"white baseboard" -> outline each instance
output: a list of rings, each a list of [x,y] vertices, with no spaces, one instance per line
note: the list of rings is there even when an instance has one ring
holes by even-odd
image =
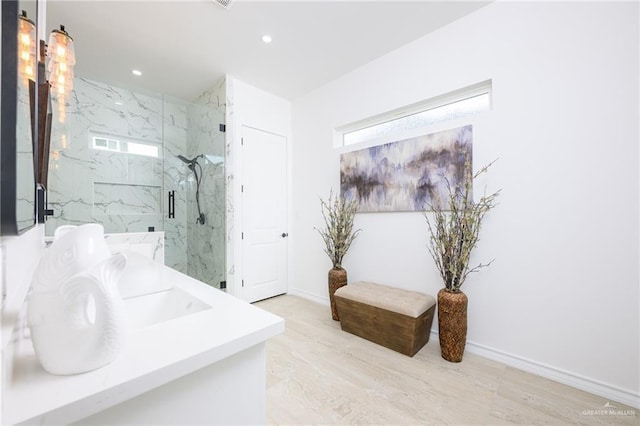
[[[328,298],[318,296],[312,293],[307,292],[299,289],[289,288],[288,294],[297,296],[328,306],[331,304]]]
[[[623,389],[563,370],[548,365],[500,351],[468,340],[465,348],[469,352],[542,377],[597,395],[612,401],[619,402],[636,408],[640,408],[640,395],[627,390]],[[430,339],[439,339],[437,330],[432,330]]]
[[[536,375],[597,395],[612,401],[622,403],[640,409],[640,394],[614,386],[554,367],[535,361],[500,351],[468,340],[465,348],[469,352]],[[289,289],[288,294],[295,295],[325,305],[330,305],[329,299],[298,289]],[[437,342],[439,338],[437,329],[431,331],[430,340]]]

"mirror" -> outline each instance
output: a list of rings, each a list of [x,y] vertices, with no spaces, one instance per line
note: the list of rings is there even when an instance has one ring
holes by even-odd
[[[25,62],[36,58],[35,24],[33,28],[33,37],[30,41],[26,38],[19,41],[18,34],[21,10],[25,10],[30,17],[36,17],[36,1],[6,2],[2,1],[2,42],[1,89],[2,93],[1,120],[0,168],[2,177],[0,185],[0,235],[18,235],[35,225],[36,189],[34,159],[34,148],[29,89],[29,79],[35,77],[35,66],[30,70],[20,66]],[[24,55],[20,59],[19,52],[22,46]]]

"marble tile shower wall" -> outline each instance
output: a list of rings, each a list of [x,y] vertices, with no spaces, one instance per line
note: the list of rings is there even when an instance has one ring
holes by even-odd
[[[187,238],[189,242],[187,252],[189,275],[218,288],[226,276],[225,267],[225,230],[226,222],[225,163],[216,164],[204,159],[199,160],[202,167],[202,178],[200,188],[200,207],[206,218],[205,224],[195,223],[198,215],[195,197],[196,183],[192,173],[188,179],[189,194],[187,204]],[[218,127],[225,122],[225,83],[224,79],[201,95],[187,109],[187,151],[189,159],[201,154],[225,158],[225,133]]]
[[[67,100],[66,111],[63,122],[54,104],[48,189],[48,203],[54,214],[46,223],[46,234],[51,235],[56,227],[63,224],[77,224],[96,222],[103,224],[107,233],[146,232],[151,226],[156,230],[164,230],[166,235],[166,264],[183,272],[187,269],[185,242],[186,220],[186,195],[184,187],[184,172],[176,155],[186,153],[187,128],[186,105],[166,100],[159,96],[149,96],[81,78],[75,78],[73,95]],[[158,147],[159,157],[153,157],[94,149],[90,138],[94,134],[118,139],[123,138]],[[176,220],[163,221],[166,207],[168,190],[176,190]]]
[[[165,213],[164,227],[165,235],[165,265],[184,273],[188,273],[187,254],[187,191],[186,183],[188,172],[177,156],[186,154],[187,136],[187,105],[178,101],[172,101],[165,98],[164,105],[164,167],[163,174]],[[171,190],[174,195],[174,213],[173,218],[168,218],[168,195]]]
[[[235,199],[234,192],[236,188],[234,163],[235,159],[234,152],[234,146],[238,146],[235,140],[235,132],[234,89],[233,78],[226,77],[223,92],[225,103],[225,119],[226,123],[225,150],[226,208],[226,276],[229,286],[235,294],[239,294],[235,290],[236,287],[235,268],[236,249],[234,241],[235,230],[234,223],[235,212],[234,203]]]

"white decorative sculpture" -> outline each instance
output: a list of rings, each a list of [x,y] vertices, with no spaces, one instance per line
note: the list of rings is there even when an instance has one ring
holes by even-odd
[[[56,229],[51,247],[46,250],[34,274],[27,315],[34,349],[44,369],[52,374],[63,375],[76,374],[91,371],[112,362],[124,346],[126,333],[124,306],[118,290],[118,279],[126,264],[126,257],[121,254],[112,255],[105,241],[103,225],[87,224],[79,226],[63,226]]]

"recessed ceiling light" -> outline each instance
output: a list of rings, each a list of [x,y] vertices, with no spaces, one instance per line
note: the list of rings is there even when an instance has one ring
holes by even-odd
[[[132,73],[133,75],[137,76],[141,76],[142,74],[142,72],[140,70],[134,69],[133,68]]]
[[[263,35],[262,37],[262,41],[267,44],[272,42],[272,37],[269,35]]]

